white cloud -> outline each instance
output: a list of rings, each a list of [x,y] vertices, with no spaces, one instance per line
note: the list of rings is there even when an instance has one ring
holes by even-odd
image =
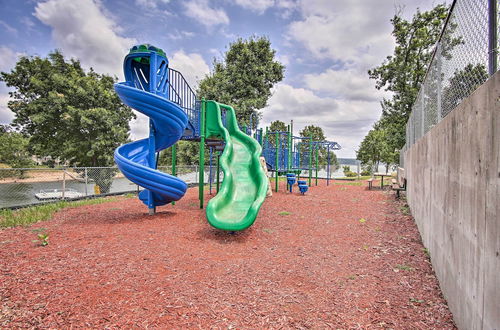
[[[226,13],[223,9],[215,9],[209,6],[208,0],[191,0],[183,2],[183,4],[185,9],[184,14],[187,16],[208,27],[219,25],[225,25],[229,24],[230,20]]]
[[[139,112],[135,110],[132,111],[136,114],[136,119],[131,120],[130,123],[130,135],[131,139],[135,141],[136,140],[148,137],[149,135],[149,117],[146,116]]]
[[[0,25],[4,27],[6,31],[15,35],[17,35],[18,32],[17,29],[16,29],[4,21],[2,20],[0,20]]]
[[[389,19],[394,12],[394,5],[392,1],[339,0],[334,2],[327,0],[302,0],[301,5],[302,20],[293,22],[289,25],[288,34],[291,38],[299,42],[317,58],[326,58],[334,60],[340,60],[346,63],[361,65],[366,69],[381,62],[385,56],[391,52],[393,44],[393,40],[390,34],[390,24],[381,24],[381,18]]]
[[[175,30],[167,34],[167,37],[172,40],[181,40],[191,38],[195,35],[195,33],[188,31],[181,31]]]
[[[52,37],[65,55],[78,58],[84,66],[92,66],[97,72],[114,74],[122,78],[122,60],[128,49],[136,43],[136,39],[120,37],[116,32],[121,29],[111,18],[105,15],[98,2],[91,0],[72,1],[68,0],[50,0],[37,4],[34,15],[42,22],[52,28]]]
[[[14,118],[14,113],[8,109],[7,104],[10,99],[8,93],[10,89],[6,87],[4,82],[0,82],[0,124],[6,124],[11,122]],[[13,69],[19,57],[23,55],[14,51],[8,47],[4,46],[0,46],[0,71],[7,72]]]
[[[275,5],[275,1],[273,0],[235,0],[235,4],[236,4],[246,9],[256,12],[260,14],[264,13],[267,9]]]
[[[0,46],[0,71],[8,71],[12,69],[15,65],[18,59],[18,57],[22,55],[22,54],[14,52],[13,50],[8,47],[4,46]]]
[[[140,7],[146,7],[144,8],[153,10],[158,9],[158,4],[161,3],[166,4],[170,2],[170,0],[135,0],[135,4]]]
[[[208,65],[200,54],[194,53],[186,53],[182,50],[175,52],[169,60],[169,65],[174,69],[181,72],[187,81],[194,90],[199,82],[210,70]]]
[[[380,111],[379,102],[353,101],[338,100],[331,97],[320,97],[310,90],[302,88],[296,88],[287,84],[281,83],[276,86],[266,108],[262,110],[263,116],[261,127],[268,125],[273,121],[278,119],[284,121],[294,120],[294,131],[295,135],[306,126],[312,124],[322,127],[328,139],[339,143],[343,149],[336,154],[342,157],[355,157],[355,150],[372,125],[378,118]]]
[[[0,124],[7,124],[11,123],[14,118],[14,114],[7,106],[8,100],[9,102],[9,97],[5,88],[0,88]]]
[[[328,92],[340,99],[368,101],[380,101],[385,94],[384,92],[376,89],[374,81],[369,79],[367,73],[363,71],[360,72],[353,69],[334,71],[336,70],[329,69],[319,74],[305,74],[304,79],[307,87],[317,91],[321,91]]]

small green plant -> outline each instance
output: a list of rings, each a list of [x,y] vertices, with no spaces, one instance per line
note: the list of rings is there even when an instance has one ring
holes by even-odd
[[[47,246],[49,243],[49,234],[47,233],[39,233],[37,236],[38,239],[37,240],[33,240],[34,243],[39,243],[41,247],[42,246]]]
[[[280,216],[286,216],[292,214],[290,212],[286,211],[282,211],[278,213]]]
[[[360,221],[359,222],[363,224],[366,223],[367,220],[363,218],[362,218],[358,220]]]
[[[430,252],[427,248],[423,248],[423,252],[425,253],[428,258],[430,258]]]
[[[369,249],[369,246],[367,245],[363,245],[363,248],[365,251]]]
[[[408,204],[405,204],[400,207],[401,212],[405,215],[411,215],[411,212]]]
[[[355,275],[349,275],[347,278],[351,280],[354,280],[358,277]]]
[[[409,298],[409,301],[413,303],[417,303],[420,304],[425,302],[425,300],[418,299],[414,298]]]
[[[396,265],[396,269],[401,270],[408,271],[412,271],[413,269],[412,267],[405,265]]]
[[[272,230],[268,228],[261,229],[263,230],[263,231],[269,234],[273,233],[273,231]]]

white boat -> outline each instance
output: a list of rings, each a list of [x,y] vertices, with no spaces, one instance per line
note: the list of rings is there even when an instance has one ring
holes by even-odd
[[[62,189],[60,189],[40,190],[40,192],[35,194],[35,197],[40,200],[53,199],[62,199],[63,197],[63,193],[64,191],[64,199],[71,199],[85,196],[83,194],[73,189],[68,188],[63,191]]]

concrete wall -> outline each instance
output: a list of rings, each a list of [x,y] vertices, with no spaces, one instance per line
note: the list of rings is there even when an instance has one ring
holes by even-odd
[[[500,329],[500,161],[500,72],[497,73],[415,144],[405,154],[405,174],[408,180],[408,201],[422,237],[423,242],[430,252],[432,263],[457,325],[461,329]]]

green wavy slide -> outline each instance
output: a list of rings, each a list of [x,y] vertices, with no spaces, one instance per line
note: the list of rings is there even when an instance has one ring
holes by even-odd
[[[217,195],[209,201],[206,211],[208,221],[214,228],[230,231],[238,231],[246,229],[253,224],[260,208],[266,196],[268,181],[259,161],[261,153],[261,147],[255,139],[242,132],[238,126],[236,116],[233,108],[213,101],[206,101],[206,125],[207,138],[222,138],[226,144],[225,148],[220,158],[220,164],[224,175],[224,179]],[[222,123],[222,111],[225,111],[226,126]]]

